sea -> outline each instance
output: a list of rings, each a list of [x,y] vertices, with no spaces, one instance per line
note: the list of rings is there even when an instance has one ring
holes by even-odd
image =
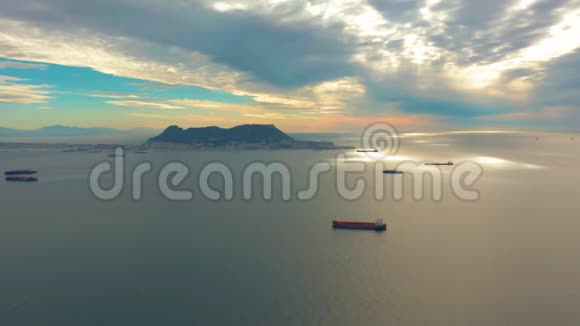
[[[94,167],[103,162],[115,165],[108,152],[64,152],[59,149],[18,148],[0,150],[0,170],[32,168],[38,171],[38,183],[11,183],[0,179],[0,325],[141,325],[329,325],[427,325],[456,326],[521,325],[580,325],[580,134],[498,132],[404,133],[387,155],[359,153],[354,150],[150,151],[140,154],[128,149],[123,164],[123,188],[113,200],[102,200],[92,192],[89,176]],[[274,174],[271,199],[264,198],[262,178],[255,174],[248,198],[244,197],[244,173],[252,163],[277,163],[289,170],[290,179]],[[170,200],[160,188],[161,170],[171,162],[188,167],[187,178],[168,187],[173,191],[190,191],[191,200]],[[218,200],[207,198],[200,185],[200,172],[210,163],[221,163],[232,173],[232,198],[223,195],[226,183],[217,172],[209,176],[208,184],[222,194]],[[332,220],[371,221],[381,217],[388,227],[386,232],[332,229]],[[345,174],[346,190],[364,185],[363,194],[353,199],[341,193],[338,165],[364,169]],[[335,134],[331,135],[301,135],[306,139],[331,140],[338,144],[360,146],[357,135]],[[153,168],[142,176],[140,199],[134,199],[132,171],[144,162]],[[425,161],[453,161],[453,166],[437,166],[439,179],[429,173],[415,177],[414,171],[426,171]],[[377,163],[388,169],[399,169],[405,163],[403,176],[377,174]],[[115,177],[109,172],[103,174],[98,187],[111,187]],[[312,166],[327,162],[329,171],[311,176]],[[313,195],[303,199],[297,193],[317,183]],[[289,184],[291,198],[284,198],[284,186]],[[423,188],[415,198],[416,180]],[[402,190],[396,195],[397,176]],[[460,166],[474,170],[461,173]],[[377,185],[384,185],[381,198]]]

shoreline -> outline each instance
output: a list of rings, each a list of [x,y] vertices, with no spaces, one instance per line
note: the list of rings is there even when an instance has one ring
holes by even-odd
[[[11,142],[0,142],[0,150],[29,149],[43,149],[60,150],[64,152],[79,152],[112,151],[119,147],[127,151],[142,151],[165,152],[182,152],[186,151],[197,152],[220,151],[245,151],[268,150],[272,151],[287,150],[312,150],[316,151],[325,150],[350,150],[356,148],[352,146],[340,146],[334,145],[331,147],[302,146],[290,147],[280,147],[258,146],[254,144],[241,144],[238,146],[207,146],[176,144],[160,144],[153,146],[147,144],[141,145],[113,144],[85,144],[63,143],[33,143]]]

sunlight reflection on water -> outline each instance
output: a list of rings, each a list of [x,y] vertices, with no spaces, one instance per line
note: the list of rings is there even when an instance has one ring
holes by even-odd
[[[543,166],[522,162],[512,161],[500,158],[494,157],[483,156],[476,157],[469,159],[485,166],[491,166],[505,168],[518,168],[535,169],[539,169],[544,168]]]

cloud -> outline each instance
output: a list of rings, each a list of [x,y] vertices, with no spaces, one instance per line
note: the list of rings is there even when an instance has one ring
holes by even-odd
[[[166,110],[181,110],[185,107],[171,105],[169,104],[153,102],[131,101],[106,101],[106,103],[118,106],[131,107],[146,108],[150,108]]]
[[[289,117],[283,114],[272,112],[267,112],[269,113],[257,114],[246,114],[243,116],[261,119],[272,120],[284,119],[288,119]]]
[[[89,1],[81,0],[21,0],[0,9],[0,56],[19,60],[88,67],[104,73],[145,80],[154,85],[191,85],[251,97],[254,102],[242,105],[210,103],[186,98],[172,101],[136,101],[136,94],[109,94],[105,97],[130,101],[113,101],[125,106],[192,108],[262,116],[280,117],[292,114],[359,121],[372,117],[407,114],[420,121],[418,116],[487,121],[487,116],[517,116],[527,108],[534,113],[546,107],[569,107],[579,110],[577,77],[573,74],[580,64],[575,55],[580,47],[580,7],[577,0],[532,0],[502,1],[435,0],[415,1],[402,0],[292,1],[265,0],[175,1],[166,2],[118,0]]]
[[[43,103],[47,102],[51,98],[47,89],[51,86],[45,85],[41,85],[23,84],[27,80],[9,76],[4,76],[0,75],[0,103],[22,104]]]
[[[202,53],[216,63],[225,65],[237,71],[249,73],[252,78],[281,87],[293,87],[343,76],[353,70],[348,63],[351,49],[340,36],[340,29],[330,31],[316,28],[311,21],[304,21],[300,24],[288,24],[280,23],[280,19],[291,14],[292,8],[277,15],[264,15],[251,11],[234,11],[220,12],[201,2],[176,2],[171,5],[149,2],[138,3],[124,0],[120,1],[107,0],[95,2],[91,1],[65,1],[61,0],[43,1],[26,0],[22,3],[15,3],[3,9],[1,14],[8,18],[32,22],[51,28],[67,29],[76,28],[95,30],[103,34],[138,39],[153,43],[175,47],[192,52]],[[328,33],[335,33],[335,37],[328,37]],[[211,38],[206,37],[211,33]]]
[[[541,77],[536,82],[536,87],[533,95],[529,101],[531,105],[539,107],[548,106],[567,106],[574,107],[580,110],[579,106],[580,100],[580,80],[577,72],[580,65],[580,49],[572,53],[551,62],[541,71]]]
[[[29,63],[20,62],[4,61],[0,61],[0,69],[45,69],[47,65],[43,64]]]
[[[135,99],[140,98],[140,96],[133,94],[129,93],[115,92],[94,92],[96,93],[91,93],[87,96],[94,97],[110,98],[119,99]]]
[[[268,94],[261,94],[241,93],[237,93],[241,95],[245,94],[248,96],[253,96],[254,101],[259,103],[279,105],[286,107],[297,108],[308,108],[313,107],[317,104],[309,99],[301,98],[279,97],[279,96]]]
[[[232,106],[231,104],[211,101],[203,100],[197,100],[181,99],[179,100],[170,100],[170,102],[178,105],[182,105],[188,107],[192,107],[202,109],[208,109],[212,110],[221,109],[225,106]]]
[[[548,107],[535,111],[527,111],[513,112],[501,114],[478,117],[477,119],[484,121],[539,121],[562,120],[570,117],[573,115],[579,113],[574,108],[570,107]]]
[[[171,53],[167,53],[167,47],[127,38],[121,39],[101,34],[97,32],[78,33],[73,30],[65,29],[54,26],[39,29],[37,24],[0,18],[0,56],[20,60],[42,62],[68,66],[89,67],[103,73],[144,80],[160,84],[198,86],[212,89],[231,90],[241,77],[239,73],[225,67],[213,63],[204,55],[178,49],[172,49]],[[164,53],[160,58],[154,57],[149,53]],[[187,66],[178,66],[179,61],[187,62]],[[169,58],[168,62],[162,61]]]
[[[204,114],[221,115],[240,116],[245,113],[254,113],[263,112],[264,108],[255,103],[244,104],[238,103],[229,103],[205,100],[189,99],[176,99],[172,100],[167,100],[167,102],[181,107],[203,111]]]
[[[348,102],[364,95],[365,91],[364,87],[356,80],[352,78],[346,78],[342,79],[326,81],[321,83],[307,86],[286,94],[250,92],[238,90],[232,92],[234,95],[251,97],[253,102],[246,104],[217,102],[213,101],[203,100],[184,99],[168,100],[168,102],[181,106],[212,110],[222,110],[248,113],[248,111],[265,110],[280,110],[317,112],[341,111],[348,106]]]

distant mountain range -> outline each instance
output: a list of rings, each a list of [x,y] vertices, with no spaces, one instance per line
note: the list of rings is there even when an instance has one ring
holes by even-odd
[[[155,130],[145,129],[141,129],[121,130],[109,128],[85,128],[57,125],[49,126],[33,130],[27,130],[6,128],[0,127],[0,137],[81,137],[125,135],[135,133],[145,133],[154,134]]]
[[[148,140],[144,145],[145,147],[170,149],[174,148],[197,149],[210,149],[214,148],[237,149],[342,149],[346,147],[337,147],[331,142],[307,141],[296,140],[272,125],[248,124],[226,129],[214,126],[208,127],[183,129],[177,126],[171,126],[166,129],[159,135]]]

